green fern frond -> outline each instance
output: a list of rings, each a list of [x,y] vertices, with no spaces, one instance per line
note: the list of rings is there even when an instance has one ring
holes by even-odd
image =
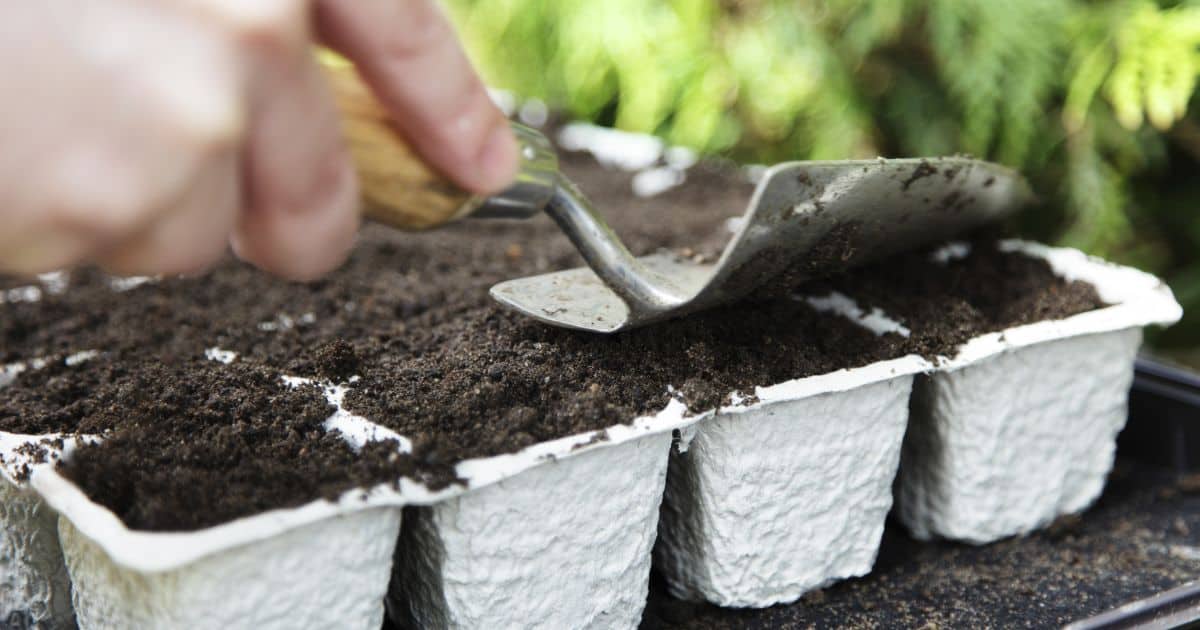
[[[1068,4],[1062,0],[1012,0],[1005,2],[982,0],[929,0],[928,17],[930,37],[941,79],[959,103],[963,125],[961,142],[965,150],[981,155],[996,154],[1001,160],[1014,165],[1023,165],[1034,137],[1044,129],[1040,109],[1061,80],[1057,63],[1062,55],[1062,36],[1068,15]]]
[[[1066,147],[1067,170],[1060,196],[1066,200],[1067,210],[1071,219],[1069,228],[1061,237],[1061,243],[1089,251],[1118,251],[1127,241],[1131,226],[1125,209],[1130,199],[1127,186],[1119,172],[1101,153],[1096,143],[1093,129],[1089,124],[1072,135]]]
[[[1122,125],[1133,131],[1147,120],[1156,128],[1165,131],[1186,114],[1188,102],[1195,89],[1200,66],[1200,6],[1182,6],[1163,10],[1151,1],[1137,2],[1126,20],[1116,27],[1113,39],[1116,60],[1105,85],[1105,95]]]
[[[1195,135],[1173,130],[1187,113],[1200,73],[1200,0],[590,0],[447,0],[471,53],[491,83],[529,97],[540,97],[578,117],[663,136],[673,143],[758,161],[887,155],[926,155],[966,152],[1022,167],[1071,224],[1065,239],[1098,252],[1129,251],[1143,200],[1131,194],[1132,178],[1164,165],[1175,144],[1197,153]]]

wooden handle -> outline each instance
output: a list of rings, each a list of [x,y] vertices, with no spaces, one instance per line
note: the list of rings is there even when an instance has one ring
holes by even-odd
[[[322,55],[319,61],[331,84],[337,106],[341,113],[343,132],[358,173],[365,216],[399,229],[411,231],[436,227],[467,214],[478,205],[479,199],[455,185],[429,167],[412,151],[392,125],[389,114],[358,75],[353,65],[343,60]]]

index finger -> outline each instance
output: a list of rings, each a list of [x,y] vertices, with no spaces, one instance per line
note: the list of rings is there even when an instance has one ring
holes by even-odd
[[[397,128],[427,162],[463,188],[484,194],[497,192],[511,182],[517,169],[517,145],[505,117],[493,103],[466,56],[449,22],[433,0],[316,0],[317,30],[323,41],[355,62],[364,79],[391,112]]]

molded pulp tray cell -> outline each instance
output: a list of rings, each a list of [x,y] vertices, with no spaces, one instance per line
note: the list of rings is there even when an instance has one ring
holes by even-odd
[[[73,616],[70,599],[70,582],[60,549],[57,530],[57,515],[42,499],[29,488],[29,483],[16,480],[15,471],[26,459],[13,451],[15,447],[28,442],[37,442],[45,436],[24,436],[0,432],[0,445],[4,458],[3,472],[0,476],[0,546],[0,627],[33,627],[64,628],[73,626]]]
[[[273,510],[192,532],[148,532],[131,530],[110,510],[95,503],[51,465],[34,470],[30,484],[58,515],[58,538],[70,577],[76,620],[82,630],[106,628],[151,629],[254,628],[258,629],[337,628],[376,630],[382,623],[392,558],[401,523],[402,508],[409,496],[429,496],[425,489],[408,481],[348,491],[336,501],[317,500],[296,508]],[[352,446],[395,435],[339,410],[326,423],[340,429]],[[341,388],[326,388],[332,402],[340,401]],[[75,447],[69,444],[62,456],[68,461]]]
[[[1153,276],[1084,256],[1081,252],[1009,240],[1003,247],[1045,259],[1060,276],[1091,282],[1109,307],[1054,321],[1040,322],[973,339],[935,373],[918,379],[914,389],[911,424],[905,439],[897,488],[898,517],[918,539],[941,537],[982,544],[1042,527],[1061,515],[1081,511],[1099,496],[1114,456],[1116,435],[1124,425],[1134,360],[1144,325],[1174,323],[1182,314],[1169,289]]]
[[[167,533],[130,531],[108,510],[90,501],[80,490],[50,467],[35,472],[33,485],[61,515],[58,527],[64,557],[71,576],[76,617],[80,628],[178,629],[273,628],[346,628],[377,629],[383,621],[383,601],[402,512],[390,485],[373,489],[364,500],[362,490],[347,492],[337,504],[320,500],[295,509],[271,511],[195,532]]]
[[[1099,495],[1113,461],[1115,438],[1126,420],[1126,398],[1133,374],[1130,368],[1141,340],[1141,329],[1074,337],[1008,352],[966,368],[921,379],[914,392],[912,432],[904,447],[904,466],[900,486],[900,517],[917,539],[928,539],[937,536],[979,543],[1028,532],[1048,524],[1059,515],[1082,511]]]
[[[514,477],[437,504],[406,511],[405,533],[398,551],[389,612],[419,628],[459,628],[636,629],[647,598],[651,556],[672,436],[668,430],[537,467]]]
[[[47,450],[48,461],[53,461],[57,455],[53,446],[40,444],[41,440],[59,437],[55,435],[23,435],[0,431],[0,455],[4,464],[0,467],[0,591],[0,627],[32,627],[67,628],[73,625],[69,577],[60,550],[57,529],[57,516],[29,486],[28,481],[18,480],[18,472],[25,466],[35,468],[46,465],[33,461],[30,455],[17,452],[18,447],[30,443],[38,444]],[[15,380],[19,374],[30,367],[23,364],[0,366],[0,390]]]
[[[686,416],[686,406],[674,399],[660,413],[630,423],[537,444],[516,453],[464,461],[455,470],[470,486],[464,493],[406,510],[406,523],[397,554],[388,608],[391,616],[423,628],[519,628],[574,629],[637,628],[647,597],[651,556],[673,431],[689,426],[704,416]]]
[[[688,600],[706,600],[723,606],[760,607],[796,600],[806,592],[844,578],[864,575],[872,569],[892,499],[891,490],[899,459],[913,374],[929,367],[919,357],[904,358],[797,380],[756,391],[760,403],[748,408],[727,409],[697,426],[686,451],[672,454],[655,559],[673,595]]]

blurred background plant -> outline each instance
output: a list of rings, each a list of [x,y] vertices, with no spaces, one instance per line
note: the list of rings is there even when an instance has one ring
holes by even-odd
[[[492,85],[545,101],[574,118],[661,136],[671,143],[747,162],[968,153],[1018,167],[1029,177],[1045,203],[1021,219],[1022,233],[1073,246],[1164,275],[1189,313],[1185,322],[1155,340],[1161,347],[1200,347],[1200,132],[1193,95],[1200,70],[1200,0],[448,0],[448,5],[472,56]]]

